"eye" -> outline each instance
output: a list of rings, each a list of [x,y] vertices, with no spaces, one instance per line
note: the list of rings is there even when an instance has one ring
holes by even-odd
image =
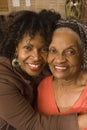
[[[48,48],[46,47],[44,47],[40,49],[40,53],[41,52],[43,53],[48,52]]]
[[[49,54],[56,54],[57,52],[58,51],[54,48],[50,48],[49,50]]]
[[[76,54],[76,50],[74,49],[69,49],[64,52],[66,56],[72,56]]]
[[[25,45],[23,48],[26,50],[31,51],[32,50],[32,46],[28,45]]]

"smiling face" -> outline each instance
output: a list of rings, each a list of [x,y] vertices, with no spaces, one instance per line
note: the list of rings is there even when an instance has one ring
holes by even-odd
[[[47,57],[47,48],[45,43],[43,42],[45,42],[43,38],[41,37],[39,33],[37,33],[34,38],[31,39],[29,36],[25,36],[20,43],[19,43],[17,48],[16,49],[16,54],[18,58],[19,64],[22,70],[26,73],[31,76],[35,76],[39,75],[43,68],[46,63]]]
[[[80,41],[81,43],[79,36],[73,31],[67,28],[61,28],[59,29],[58,29],[54,32],[51,43],[49,47],[48,62],[50,69],[53,74],[54,77],[60,79],[71,79],[69,78],[74,77],[79,73],[81,65],[81,56],[80,52],[81,48]]]

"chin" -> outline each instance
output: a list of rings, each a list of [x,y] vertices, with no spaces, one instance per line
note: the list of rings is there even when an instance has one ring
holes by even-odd
[[[35,72],[37,73],[33,72],[35,73],[32,72],[32,73],[28,75],[33,76],[39,76],[41,72]]]
[[[55,78],[60,79],[65,79],[67,77],[63,75],[54,75]]]

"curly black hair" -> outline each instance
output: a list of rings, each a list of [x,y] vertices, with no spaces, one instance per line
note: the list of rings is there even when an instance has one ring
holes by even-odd
[[[13,58],[14,56],[15,50],[20,40],[22,40],[22,39],[25,35],[29,35],[32,39],[36,34],[38,31],[43,38],[44,38],[46,45],[47,47],[49,43],[50,32],[52,31],[51,29],[54,23],[55,23],[61,18],[60,14],[56,12],[53,10],[46,10],[44,9],[39,12],[36,12],[27,10],[23,10],[15,12],[11,12],[10,14],[6,16],[5,21],[6,25],[4,31],[5,29],[4,33],[4,37],[1,43],[0,44],[0,55],[1,55],[5,56],[9,58]]]
[[[43,24],[43,30],[42,28],[43,32],[47,33],[44,35],[46,35],[46,39],[49,45],[51,41],[52,34],[56,25],[58,22],[58,20],[62,19],[60,14],[58,13],[60,12],[55,12],[55,10],[51,9],[53,10],[48,10],[44,9],[39,12],[39,16],[41,20],[42,26]]]

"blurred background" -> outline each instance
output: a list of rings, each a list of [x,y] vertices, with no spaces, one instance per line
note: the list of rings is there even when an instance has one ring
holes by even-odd
[[[12,11],[23,10],[31,10],[38,11],[42,9],[54,9],[56,11],[61,12],[59,13],[63,16],[61,17],[66,17],[66,12],[65,8],[66,4],[66,1],[70,4],[70,6],[76,7],[78,3],[76,3],[81,1],[82,3],[80,11],[81,15],[80,19],[87,22],[87,12],[86,14],[87,10],[87,0],[4,0],[0,0],[0,20],[3,16],[3,15],[7,14]],[[67,6],[67,11],[69,11],[68,8]],[[73,3],[74,1],[74,5]],[[76,15],[77,17],[77,14]]]

